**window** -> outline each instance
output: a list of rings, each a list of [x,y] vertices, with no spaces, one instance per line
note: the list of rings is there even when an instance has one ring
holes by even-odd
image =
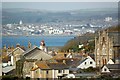
[[[65,73],[65,70],[63,70],[63,73]]]
[[[62,70],[58,70],[58,73],[62,73]]]
[[[103,43],[105,41],[105,37],[103,37]]]
[[[90,64],[92,64],[92,61],[90,61]]]
[[[106,67],[104,70],[105,71],[107,71]]]
[[[86,61],[85,64],[86,66]]]
[[[46,71],[46,75],[47,74],[50,72]]]

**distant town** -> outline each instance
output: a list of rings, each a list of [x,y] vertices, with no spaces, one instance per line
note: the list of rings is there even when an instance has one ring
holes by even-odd
[[[83,24],[71,24],[73,23],[69,24],[42,24],[38,25],[32,24],[26,24],[21,20],[17,23],[19,24],[9,24],[3,25],[3,29],[2,34],[5,35],[27,35],[25,36],[34,35],[74,35],[79,36],[88,32],[91,33],[95,33],[95,31],[97,31],[99,29],[105,28],[109,26],[111,26],[111,22],[112,24],[116,24],[117,23],[117,19],[115,20],[112,19],[112,17],[106,17],[103,19],[104,23],[108,23],[109,24],[101,25],[96,25],[90,24],[94,22],[89,23]],[[96,23],[97,24],[97,22],[95,20],[94,23],[96,22]]]

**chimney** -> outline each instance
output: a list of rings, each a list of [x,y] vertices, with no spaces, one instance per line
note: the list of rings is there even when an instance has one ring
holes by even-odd
[[[66,62],[67,61],[63,60],[63,63],[66,64]]]
[[[31,48],[31,42],[29,40],[28,44],[28,48]]]
[[[20,44],[18,43],[17,42],[16,47],[20,47]]]
[[[64,55],[65,59],[67,57],[67,53],[65,53]]]
[[[14,65],[14,58],[12,54],[11,57],[11,64]]]

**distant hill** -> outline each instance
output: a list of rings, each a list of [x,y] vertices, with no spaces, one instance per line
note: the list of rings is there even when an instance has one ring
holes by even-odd
[[[79,51],[80,49],[78,47],[79,44],[87,44],[88,41],[89,43],[89,45],[88,45],[91,50],[94,51],[94,46],[95,48],[94,44],[95,46],[94,41],[95,36],[98,36],[98,31],[95,32],[97,33],[87,33],[81,36],[78,36],[73,39],[69,40],[63,47],[63,48],[60,49],[63,51],[68,51],[69,49],[73,49],[75,51]],[[116,26],[113,26],[106,29],[103,29],[99,31],[106,30],[109,32],[119,32],[120,34],[120,25]]]
[[[115,18],[119,17],[116,15],[118,14],[117,11],[118,9],[117,8],[97,9],[85,9],[70,11],[60,11],[58,12],[42,10],[30,9],[15,8],[7,9],[3,8],[2,11],[2,22],[3,24],[12,23],[17,23],[21,20],[25,23],[44,23],[55,22],[55,23],[59,22],[57,23],[62,22],[67,22],[74,21],[87,20],[92,18],[96,19],[101,18],[103,18],[107,16],[113,16],[111,17]]]
[[[116,26],[110,27],[108,29],[109,32],[120,32],[120,25]]]

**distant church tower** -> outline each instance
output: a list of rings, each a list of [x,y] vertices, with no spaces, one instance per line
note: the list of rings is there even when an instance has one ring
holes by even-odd
[[[23,23],[21,19],[19,23],[21,26]]]
[[[97,37],[95,37],[95,56],[96,66],[102,67],[103,65],[107,64],[107,62],[111,59],[113,59],[113,42],[112,38],[109,38],[108,33],[105,29],[104,31],[100,31],[99,34],[99,36]]]
[[[39,48],[44,51],[47,52],[47,50],[43,39],[40,43],[40,47]]]

